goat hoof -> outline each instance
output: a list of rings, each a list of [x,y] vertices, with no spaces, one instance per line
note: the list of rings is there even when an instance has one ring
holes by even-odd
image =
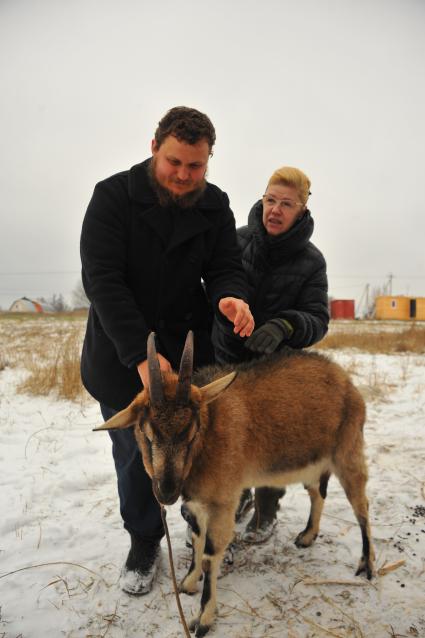
[[[374,575],[374,570],[373,566],[369,563],[367,563],[362,559],[359,564],[358,568],[355,574],[357,576],[363,573],[365,573],[368,580],[371,580]]]
[[[181,593],[186,594],[191,596],[197,593],[197,587],[192,587],[186,586],[183,581],[178,587],[178,592]]]
[[[294,542],[295,544],[298,548],[302,548],[309,547],[313,543],[317,536],[317,534],[312,536],[307,533],[303,531],[298,534]]]
[[[201,624],[199,618],[195,618],[190,622],[189,627],[189,629],[192,633],[195,632],[195,637],[197,638],[201,638],[207,634],[210,628],[210,625],[205,625]]]
[[[191,633],[195,632],[199,625],[199,619],[200,618],[196,617],[192,619],[189,624],[189,629]]]

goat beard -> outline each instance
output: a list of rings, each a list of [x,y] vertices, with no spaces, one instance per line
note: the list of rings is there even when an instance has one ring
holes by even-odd
[[[197,187],[193,190],[182,195],[175,194],[157,181],[157,178],[155,173],[156,161],[153,157],[148,167],[148,173],[150,182],[157,195],[161,207],[165,208],[173,205],[184,210],[194,207],[205,191],[207,184],[205,177],[199,182],[197,182]]]

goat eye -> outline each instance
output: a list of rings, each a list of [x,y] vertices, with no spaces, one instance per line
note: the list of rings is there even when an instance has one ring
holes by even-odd
[[[194,428],[192,423],[185,427],[184,430],[179,433],[176,438],[180,442],[187,440],[189,444],[193,439],[195,435],[196,429]]]
[[[144,436],[145,441],[150,445],[152,444],[153,438],[153,434],[151,429],[147,423],[143,423],[145,424],[141,424],[141,430]]]
[[[188,435],[188,439],[190,443],[194,438],[196,433],[196,428],[192,426],[189,430]]]
[[[141,424],[141,428],[144,435],[146,439],[152,442],[153,438],[153,430],[149,420],[144,420],[143,424],[142,422]]]

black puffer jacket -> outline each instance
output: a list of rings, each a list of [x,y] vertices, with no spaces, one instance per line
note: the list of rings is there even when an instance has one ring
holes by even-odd
[[[252,208],[248,220],[248,225],[237,229],[238,240],[242,250],[243,265],[248,277],[250,307],[255,319],[256,329],[272,318],[283,318],[291,324],[293,332],[290,338],[282,343],[282,347],[287,346],[298,349],[312,345],[322,339],[327,331],[329,319],[328,305],[326,263],[322,253],[309,241],[314,229],[314,223],[309,211],[287,232],[275,237],[268,236],[262,223],[262,203],[260,199]],[[218,362],[231,362],[247,360],[253,356],[244,346],[245,340],[233,334],[232,326],[216,320],[213,331],[213,341]]]

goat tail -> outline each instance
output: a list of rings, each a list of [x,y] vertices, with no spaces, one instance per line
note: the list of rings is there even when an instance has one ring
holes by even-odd
[[[340,480],[349,472],[356,476],[359,472],[363,476],[362,481],[367,481],[367,468],[364,453],[364,440],[363,433],[366,416],[366,408],[364,400],[357,388],[348,379],[347,383],[344,403],[334,456],[333,461],[335,473]]]

